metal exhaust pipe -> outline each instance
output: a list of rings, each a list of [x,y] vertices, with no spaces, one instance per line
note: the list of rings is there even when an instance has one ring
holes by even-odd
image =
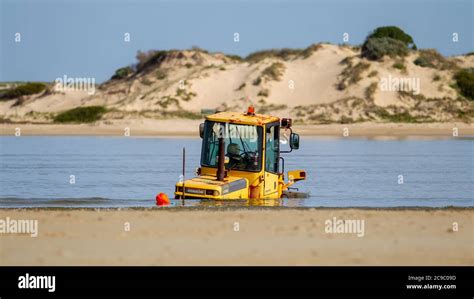
[[[224,139],[225,138],[221,137],[219,139],[219,146],[218,151],[219,149],[218,159],[217,178],[218,181],[224,181],[225,173],[225,144]]]
[[[183,186],[182,203],[184,206],[185,192],[185,161],[186,155],[185,151],[185,147],[183,147],[182,158],[182,172]]]

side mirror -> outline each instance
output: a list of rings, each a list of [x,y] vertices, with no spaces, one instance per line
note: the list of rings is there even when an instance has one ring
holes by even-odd
[[[299,135],[295,133],[291,133],[290,138],[290,148],[293,149],[299,149]]]
[[[204,136],[204,123],[200,123],[202,124],[199,124],[199,134],[202,139]]]

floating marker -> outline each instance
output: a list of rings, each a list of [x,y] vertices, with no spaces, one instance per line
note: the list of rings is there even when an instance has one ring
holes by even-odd
[[[170,203],[168,196],[164,193],[158,193],[160,194],[156,195],[156,205],[158,206],[169,205]]]

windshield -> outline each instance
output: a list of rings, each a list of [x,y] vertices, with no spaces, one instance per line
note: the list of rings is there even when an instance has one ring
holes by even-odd
[[[226,158],[225,169],[230,170],[261,171],[262,131],[262,127],[255,126],[206,121],[204,128],[204,132],[201,161],[201,166],[213,167],[217,167],[218,159],[219,137],[224,137]]]

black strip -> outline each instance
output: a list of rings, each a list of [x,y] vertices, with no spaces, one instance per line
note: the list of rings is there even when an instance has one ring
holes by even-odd
[[[349,298],[363,297],[368,298],[418,298],[428,296],[432,298],[472,298],[474,291],[473,267],[303,267],[165,267],[0,267],[0,295],[2,299],[6,298],[42,296],[54,298],[71,297],[83,298],[98,297],[123,297],[134,298],[147,296],[159,298],[171,296],[188,296],[192,298],[200,296],[221,298],[230,295],[246,298],[250,296],[267,297],[284,296],[290,298],[302,297],[315,298],[324,295],[332,297]],[[456,281],[431,281],[440,284],[451,283],[456,285],[456,290],[407,290],[407,284],[418,284],[407,276],[433,277],[438,275],[456,275]],[[56,275],[56,289],[53,294],[45,290],[18,289],[18,277],[27,273],[31,275]]]

